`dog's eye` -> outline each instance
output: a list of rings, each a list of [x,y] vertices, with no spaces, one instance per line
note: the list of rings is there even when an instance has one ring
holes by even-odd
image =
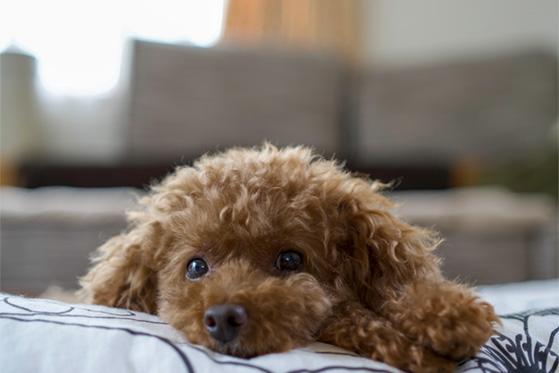
[[[295,271],[300,269],[303,265],[303,260],[302,255],[294,251],[286,251],[279,254],[275,264],[277,268],[283,271]]]
[[[208,266],[204,260],[199,258],[195,258],[197,259],[192,259],[187,265],[186,274],[187,278],[194,280],[199,278],[206,274],[208,271]]]

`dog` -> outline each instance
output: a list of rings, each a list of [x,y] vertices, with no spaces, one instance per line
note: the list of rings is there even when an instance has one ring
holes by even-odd
[[[81,279],[82,295],[91,303],[140,311],[155,314],[183,333],[188,341],[221,353],[245,358],[292,349],[318,341],[332,344],[410,372],[449,372],[454,370],[458,361],[473,356],[492,334],[493,325],[500,322],[490,304],[480,301],[468,286],[447,280],[441,275],[439,260],[433,253],[441,241],[435,233],[406,223],[389,213],[393,204],[381,193],[387,185],[348,173],[337,161],[322,158],[306,147],[277,148],[267,143],[255,148],[235,148],[213,155],[205,155],[192,166],[179,167],[141,199],[141,208],[128,214],[129,227],[127,231],[111,239],[97,250],[90,271]]]

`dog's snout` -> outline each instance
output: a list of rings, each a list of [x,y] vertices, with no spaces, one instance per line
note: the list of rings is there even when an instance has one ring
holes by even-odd
[[[248,322],[248,316],[245,309],[241,305],[227,304],[221,305],[214,305],[207,310],[204,315],[204,323],[211,336],[217,340],[224,343],[228,342],[236,338],[242,328]]]

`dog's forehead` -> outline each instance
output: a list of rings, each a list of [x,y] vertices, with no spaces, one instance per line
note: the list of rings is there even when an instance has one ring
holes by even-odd
[[[180,214],[185,217],[176,223],[182,225],[180,233],[187,236],[202,249],[209,250],[216,247],[225,246],[233,250],[244,252],[250,251],[256,253],[283,247],[291,247],[310,241],[323,239],[323,232],[326,224],[329,224],[329,218],[323,211],[300,208],[286,201],[282,205],[269,204],[263,201],[257,202],[246,201],[237,205],[210,203],[200,203],[200,205],[190,209],[188,214]]]
[[[305,154],[296,151],[292,153],[262,154],[258,152],[242,152],[207,158],[192,168],[186,169],[178,177],[167,184],[174,189],[172,194],[174,210],[174,232],[179,232],[177,240],[185,243],[193,250],[212,254],[224,261],[227,256],[269,260],[283,250],[311,251],[324,250],[325,243],[332,240],[335,232],[343,230],[341,208],[350,192],[348,186],[349,175],[340,170],[334,162],[320,160],[315,162]],[[177,204],[176,198],[183,202]]]
[[[336,209],[331,206],[329,208],[317,197],[277,188],[260,190],[254,189],[242,190],[232,187],[213,191],[208,190],[188,206],[184,211],[177,215],[178,219],[174,224],[180,234],[179,240],[184,240],[193,251],[205,255],[218,262],[239,258],[248,259],[252,262],[270,264],[280,252],[290,250],[302,252],[313,252],[323,250],[326,232],[332,233],[331,220]]]

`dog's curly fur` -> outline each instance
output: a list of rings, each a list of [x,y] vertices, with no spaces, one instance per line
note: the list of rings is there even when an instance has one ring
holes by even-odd
[[[383,184],[348,174],[338,163],[318,157],[305,147],[276,148],[268,143],[256,149],[232,149],[220,154],[203,157],[191,167],[180,167],[158,185],[153,186],[150,194],[141,200],[142,209],[129,213],[129,230],[99,248],[92,268],[82,280],[82,293],[90,302],[157,314],[184,334],[189,341],[222,353],[245,357],[283,351],[318,340],[336,345],[405,370],[416,372],[453,371],[458,360],[472,356],[492,333],[492,324],[500,322],[491,305],[480,301],[467,286],[445,280],[439,269],[439,259],[432,253],[439,243],[437,236],[430,231],[409,225],[390,214],[392,204],[380,194]],[[212,338],[203,320],[208,307],[221,304],[242,305],[249,318],[236,339],[225,343]],[[303,256],[304,268],[283,272],[275,263],[280,252],[293,250]],[[186,266],[194,257],[207,261],[209,273],[194,281],[186,276]]]

